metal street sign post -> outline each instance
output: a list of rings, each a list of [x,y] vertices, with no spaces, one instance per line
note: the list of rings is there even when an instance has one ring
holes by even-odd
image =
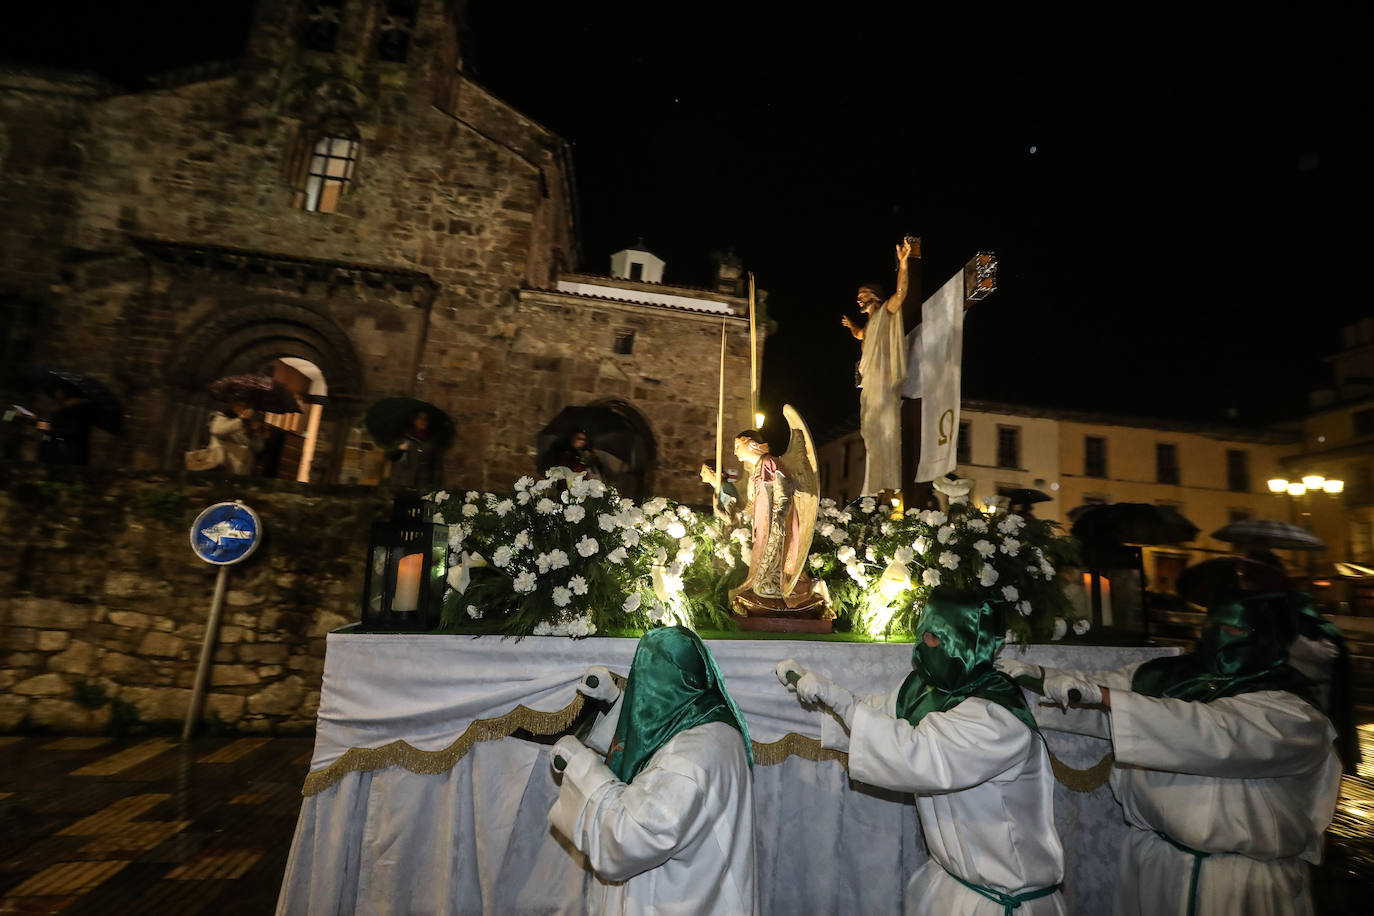
[[[187,741],[199,716],[207,683],[227,585],[228,567],[243,561],[253,554],[261,540],[262,526],[256,513],[240,501],[215,503],[202,511],[190,528],[190,541],[192,549],[199,558],[219,568],[189,707],[180,740]]]

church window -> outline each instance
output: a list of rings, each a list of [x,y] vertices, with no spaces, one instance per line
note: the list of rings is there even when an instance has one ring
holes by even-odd
[[[330,213],[335,212],[342,196],[353,178],[358,149],[357,140],[334,136],[323,136],[315,142],[298,196],[298,206],[306,211]]]
[[[386,12],[378,29],[376,49],[379,60],[392,62],[402,62],[406,61],[417,18],[418,0],[388,0],[385,4]]]
[[[335,50],[342,18],[344,0],[306,0],[304,17],[300,25],[299,38],[301,46],[308,50],[331,52]]]
[[[956,462],[960,464],[972,464],[971,449],[971,427],[969,421],[961,421],[959,425],[956,447]]]
[[[622,329],[616,331],[613,347],[613,352],[617,354],[630,354],[633,352],[634,340],[634,333],[632,330]]]

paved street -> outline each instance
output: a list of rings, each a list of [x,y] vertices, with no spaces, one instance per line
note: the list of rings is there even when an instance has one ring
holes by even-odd
[[[184,747],[173,738],[128,739],[38,736],[0,738],[0,914],[124,914],[233,914],[243,916],[273,912],[300,803],[300,789],[313,743],[311,738],[243,738],[199,739]]]

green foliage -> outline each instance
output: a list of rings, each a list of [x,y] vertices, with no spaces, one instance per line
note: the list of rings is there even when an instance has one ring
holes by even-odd
[[[134,498],[134,508],[141,517],[154,520],[168,526],[174,526],[180,524],[184,518],[187,501],[186,495],[182,491],[160,490],[142,490]]]

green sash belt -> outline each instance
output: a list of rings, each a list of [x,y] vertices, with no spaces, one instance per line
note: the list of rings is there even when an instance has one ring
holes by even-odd
[[[1194,857],[1194,862],[1189,886],[1187,916],[1195,916],[1197,908],[1197,891],[1202,861],[1210,857],[1211,853],[1196,850],[1181,843],[1161,831],[1155,830],[1156,835],[1177,849]]]
[[[1055,885],[1029,891],[1016,895],[1009,895],[988,887],[972,883],[963,879],[946,869],[946,873],[964,886],[986,898],[1002,905],[1004,916],[1011,916],[1013,910],[1018,909],[1022,903],[1048,896],[1059,891],[1061,886]]]

